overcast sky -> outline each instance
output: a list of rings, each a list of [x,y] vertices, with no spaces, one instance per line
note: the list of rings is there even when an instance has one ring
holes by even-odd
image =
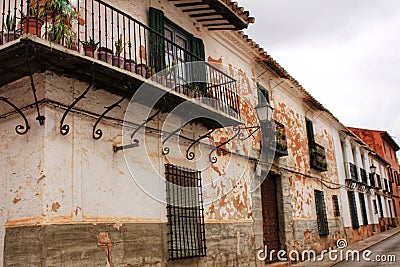
[[[245,7],[256,20],[255,24],[250,25],[246,33],[257,42],[309,92],[315,97],[344,124],[348,126],[381,130],[386,130],[393,136],[395,141],[400,144],[400,9],[400,0],[239,0],[239,4]]]

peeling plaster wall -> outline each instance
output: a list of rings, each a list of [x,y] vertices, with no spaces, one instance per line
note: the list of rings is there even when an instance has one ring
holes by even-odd
[[[39,126],[35,119],[35,114],[33,108],[27,112],[32,129],[24,136],[15,135],[14,126],[21,121],[15,115],[0,122],[5,131],[1,131],[4,150],[1,161],[10,163],[3,168],[5,176],[2,180],[10,192],[1,207],[5,211],[2,215],[3,227],[0,228],[0,235],[4,237],[5,229],[20,229],[36,225],[62,225],[91,223],[95,224],[104,223],[118,225],[144,223],[158,224],[166,222],[166,207],[141,189],[131,176],[126,162],[130,163],[141,182],[149,179],[151,191],[165,201],[165,184],[163,180],[153,183],[153,177],[164,174],[164,162],[202,170],[203,181],[206,224],[234,223],[240,229],[242,222],[246,224],[246,232],[237,234],[246,236],[252,240],[252,200],[249,189],[254,170],[253,164],[233,154],[218,155],[218,162],[212,167],[208,161],[209,147],[202,144],[196,147],[196,153],[203,155],[196,165],[182,158],[180,152],[171,145],[171,154],[163,156],[161,152],[162,147],[159,133],[148,132],[144,135],[139,132],[135,137],[140,140],[140,147],[115,154],[112,150],[113,145],[121,145],[122,139],[121,126],[106,119],[101,121],[98,127],[104,133],[100,140],[92,139],[92,128],[96,119],[84,114],[69,113],[64,122],[70,126],[70,132],[65,136],[60,134],[60,120],[65,110],[53,105],[40,105],[40,110],[46,117],[45,125]],[[51,72],[45,72],[34,77],[40,84],[38,95],[68,105],[86,89],[87,84],[76,80],[57,75]],[[84,99],[77,104],[76,108],[87,110],[100,114],[105,108],[121,98],[100,88],[90,90]],[[181,134],[191,138],[197,137],[199,133],[205,133],[206,129],[202,125],[191,124]],[[128,101],[124,101],[120,107],[110,112],[107,116],[122,119]],[[8,85],[2,88],[2,92],[15,92],[22,81],[18,81],[15,85]],[[7,251],[9,258],[12,254],[12,237],[6,236],[9,243]],[[33,103],[32,99],[27,98],[20,102],[16,101],[20,107]],[[149,127],[160,128],[162,120],[149,122]],[[186,149],[191,142],[180,140],[181,149]],[[21,94],[28,95],[31,88],[24,86]],[[218,143],[223,133],[214,136],[214,141]],[[230,235],[236,236],[236,227],[232,227]],[[230,250],[219,243],[216,248]],[[148,155],[152,164],[148,164],[144,155]],[[174,121],[180,124],[180,118],[173,118]],[[175,130],[179,126],[174,124],[171,129]],[[10,93],[11,99],[16,99],[14,95]],[[210,249],[211,255],[217,255]],[[175,136],[170,141],[174,143]],[[245,257],[250,257],[247,251]]]

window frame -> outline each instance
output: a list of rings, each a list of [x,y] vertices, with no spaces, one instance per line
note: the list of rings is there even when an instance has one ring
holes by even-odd
[[[315,204],[317,219],[318,230],[319,236],[328,236],[329,234],[329,224],[327,218],[325,202],[324,197],[324,192],[319,190],[314,190]]]
[[[348,190],[347,193],[349,206],[351,218],[352,226],[353,229],[359,229],[360,227],[359,221],[358,218],[357,206],[356,202],[355,193],[356,192]]]
[[[332,195],[333,211],[334,217],[340,217],[340,211],[338,197],[337,195]]]
[[[202,194],[201,175],[201,171],[181,167],[170,164],[165,164],[166,194],[167,207],[168,247],[168,260],[176,260],[202,257],[206,256],[206,242],[205,235],[204,212]]]

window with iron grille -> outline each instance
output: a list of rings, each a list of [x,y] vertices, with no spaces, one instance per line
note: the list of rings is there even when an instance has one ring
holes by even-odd
[[[382,183],[380,177],[381,176],[377,174],[376,177],[377,175],[377,180],[378,188],[381,189],[382,189]]]
[[[391,191],[389,189],[388,180],[385,178],[383,179],[384,183],[384,191],[389,191],[387,192]]]
[[[373,188],[374,187],[376,186],[374,174],[370,173],[369,174],[370,184]]]
[[[365,201],[365,197],[363,193],[359,193],[359,198],[361,207],[361,211],[363,223],[364,226],[368,225],[368,221],[367,212]]]
[[[373,200],[374,214],[378,214],[378,209],[376,200]]]
[[[350,162],[349,163],[350,176],[352,180],[358,181],[358,177],[357,166]]]
[[[384,216],[382,201],[380,195],[377,195],[379,208],[379,209],[380,216],[383,220]]]
[[[353,191],[347,191],[349,203],[350,213],[351,217],[352,227],[355,229],[359,228],[359,225],[358,216],[356,203],[355,194]]]
[[[367,180],[368,182],[368,178],[366,170],[362,168],[360,168],[360,174],[362,183],[363,183],[367,185],[368,184]]]
[[[204,221],[204,213],[202,196],[201,177],[201,172],[198,171],[166,164],[165,166],[166,188],[167,211],[168,225],[168,246],[169,260],[173,260],[206,256],[205,230]]]
[[[317,220],[319,235],[321,236],[325,236],[329,235],[329,230],[326,212],[326,208],[324,198],[324,194],[322,191],[316,190],[314,191],[315,195],[315,200],[316,208]]]
[[[336,217],[340,216],[340,211],[339,206],[338,199],[337,195],[333,195],[332,198],[333,206],[334,216]]]

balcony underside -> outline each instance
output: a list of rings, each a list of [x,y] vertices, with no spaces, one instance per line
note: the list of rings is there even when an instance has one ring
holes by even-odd
[[[7,84],[29,75],[27,64],[27,52],[29,55],[29,63],[32,74],[46,71],[50,71],[89,83],[91,80],[92,71],[95,73],[94,78],[94,86],[104,89],[121,96],[126,93],[128,81],[130,82],[133,93],[147,80],[139,75],[106,63],[96,59],[82,55],[77,52],[58,45],[29,34],[27,34],[16,40],[0,46],[0,86]],[[149,97],[154,94],[164,94],[165,101],[159,101],[155,108],[162,108],[163,112],[167,113],[173,110],[176,106],[185,101],[189,103],[191,114],[185,113],[177,114],[183,117],[193,118],[193,114],[201,114],[202,118],[196,119],[196,122],[202,124],[209,129],[219,128],[228,126],[239,125],[241,121],[217,109],[190,97],[186,96],[154,82],[148,82]],[[138,99],[138,103],[146,104],[146,99],[143,99],[143,103]]]

